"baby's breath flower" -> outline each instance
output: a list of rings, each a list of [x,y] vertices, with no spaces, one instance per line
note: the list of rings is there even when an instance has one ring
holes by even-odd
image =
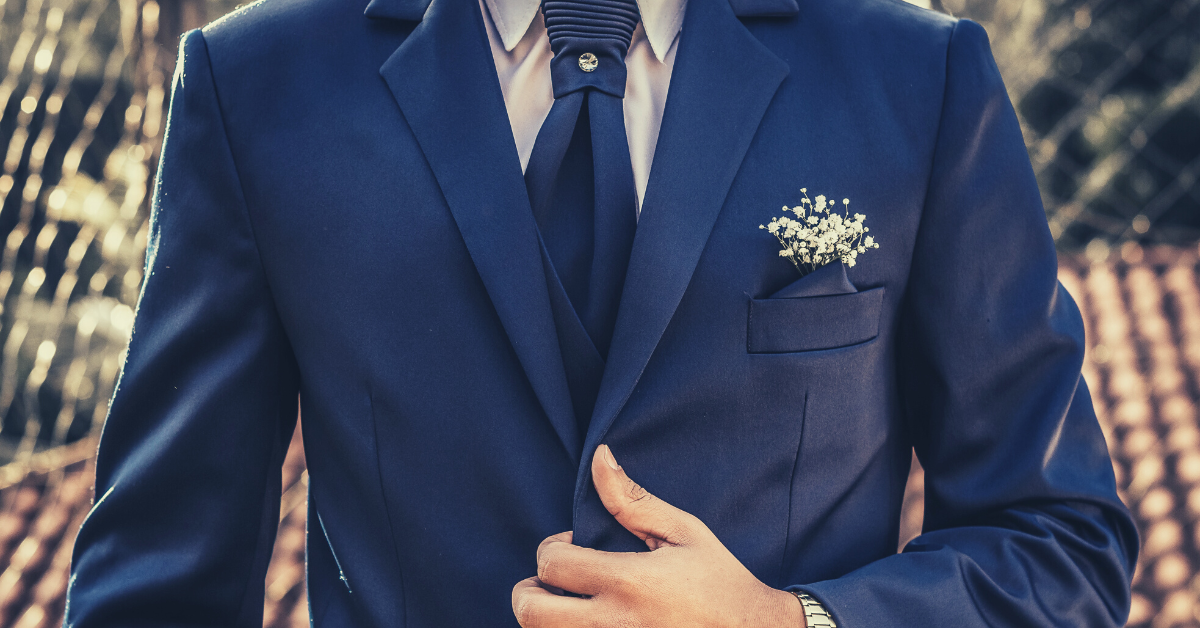
[[[837,204],[823,195],[818,195],[814,201],[807,196],[807,188],[800,188],[804,198],[794,207],[783,206],[782,211],[794,214],[798,220],[785,216],[773,218],[768,224],[759,226],[778,238],[782,248],[778,256],[788,258],[803,275],[825,264],[839,261],[852,268],[857,262],[857,256],[870,249],[879,247],[872,236],[863,236],[870,229],[863,224],[866,215],[859,213],[850,215],[848,211],[849,199],[843,198],[842,203],[846,210],[844,215],[830,212]]]

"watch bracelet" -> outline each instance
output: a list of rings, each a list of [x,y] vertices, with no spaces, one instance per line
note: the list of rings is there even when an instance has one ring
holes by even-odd
[[[797,591],[792,591],[793,595],[798,599],[802,606],[806,622],[808,628],[838,628],[832,616],[819,601],[806,593]]]

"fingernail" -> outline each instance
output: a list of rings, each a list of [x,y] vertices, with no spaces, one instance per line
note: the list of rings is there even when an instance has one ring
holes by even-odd
[[[619,470],[621,469],[615,460],[613,456],[610,448],[606,445],[600,445],[603,449],[602,454],[606,463],[614,470]]]

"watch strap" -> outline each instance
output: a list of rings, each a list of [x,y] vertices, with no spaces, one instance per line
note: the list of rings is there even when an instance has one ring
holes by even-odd
[[[806,622],[808,628],[838,628],[832,616],[824,607],[821,603],[811,596],[803,592],[796,591],[792,592],[802,605],[803,610]]]

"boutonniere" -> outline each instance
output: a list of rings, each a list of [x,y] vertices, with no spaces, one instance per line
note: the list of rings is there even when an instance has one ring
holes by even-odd
[[[826,264],[839,261],[852,268],[855,264],[857,256],[879,246],[871,235],[865,235],[869,228],[864,225],[865,215],[858,213],[851,215],[849,211],[849,199],[843,199],[843,214],[836,213],[836,203],[828,200],[824,195],[818,195],[814,202],[809,199],[806,188],[802,188],[803,199],[798,205],[791,207],[784,206],[781,211],[795,213],[796,219],[785,216],[774,218],[767,224],[759,226],[775,236],[783,247],[779,255],[788,259],[795,266],[802,276]]]

